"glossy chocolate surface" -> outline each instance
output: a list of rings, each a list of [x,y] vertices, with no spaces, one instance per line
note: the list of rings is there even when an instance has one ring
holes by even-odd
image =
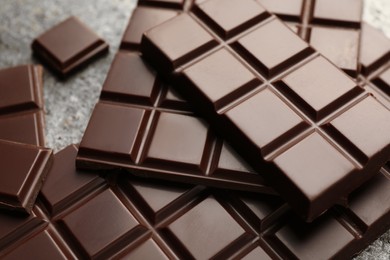
[[[153,72],[145,73],[140,73],[139,68],[145,66],[141,60],[119,53],[114,62],[103,89],[101,101],[107,100],[135,105],[140,104],[149,106],[156,102],[161,85]],[[148,7],[143,6],[136,8],[122,39],[121,50],[135,50],[139,48],[140,38],[140,28],[148,28],[158,21],[167,20],[178,13],[177,9],[171,10],[169,5],[165,5],[165,0],[156,5],[165,7],[164,8]],[[86,167],[90,169],[97,169],[105,167],[122,167],[131,169],[137,171],[137,167],[127,159],[127,163],[122,163],[123,158],[114,158],[115,152],[122,153],[119,147],[110,147],[107,141],[105,146],[101,146],[96,150],[96,145],[91,145],[90,150],[84,149],[82,144],[78,162],[81,167]],[[249,171],[242,164],[236,161],[243,161],[233,154],[230,149],[225,149],[225,143],[222,147],[221,154],[215,173],[231,173],[238,178],[242,175],[246,176],[248,174],[239,174]],[[158,103],[158,107],[171,109],[178,111],[190,111],[190,105],[169,89],[167,92],[163,91],[162,98]],[[179,165],[182,169],[184,165],[188,169],[194,169],[199,168],[200,163],[184,164],[177,160],[173,163],[164,159],[156,160],[156,156],[153,156],[154,159],[148,157],[141,165],[145,165],[146,162],[155,164],[151,167],[147,167],[154,170],[165,169],[170,165]],[[91,144],[96,141],[88,134],[96,131],[94,130],[109,128],[103,121],[100,126],[91,122],[91,126],[87,131],[84,139],[88,139]],[[153,177],[172,179],[173,173],[162,170],[159,174],[153,174]],[[126,146],[126,143],[134,138],[123,137],[126,142],[121,141],[119,135],[115,135],[118,139],[118,143]],[[177,179],[176,180],[192,182],[195,178],[201,178],[197,175],[192,174],[187,180]],[[253,86],[250,76],[247,81],[251,84],[245,84],[245,78],[243,83],[249,91]],[[301,15],[301,6],[292,8],[297,15]],[[180,121],[176,120],[172,127],[181,129]],[[102,114],[103,109],[98,105],[94,114]],[[245,187],[246,183],[241,187],[235,187],[239,189],[252,190],[250,186]],[[125,72],[121,72],[121,68],[129,67],[134,68]],[[207,182],[207,185],[218,186],[217,182]],[[106,117],[114,120],[116,112]],[[107,130],[105,134],[103,133],[99,136],[107,136],[110,132]],[[300,1],[291,2],[295,7]],[[283,11],[277,11],[273,9],[279,16]],[[103,108],[116,108],[113,106],[103,106]],[[262,187],[256,191],[264,191]],[[332,27],[326,29],[330,30],[335,29]],[[285,7],[283,12],[287,12]],[[121,120],[117,120],[119,125]],[[153,84],[156,80],[157,84]],[[104,147],[108,151],[104,151]],[[150,172],[147,176],[151,176]],[[115,111],[115,109],[109,109]]]
[[[151,70],[147,73],[141,73],[139,68],[145,66],[141,60],[119,53],[116,58],[108,75],[102,94],[102,100],[106,100],[135,105],[139,104],[151,106],[155,103],[161,88],[163,88],[162,97],[157,106],[163,109],[173,109],[182,113],[190,109],[189,105],[168,88],[161,85]],[[221,153],[218,164],[205,173],[210,177],[214,177],[216,173],[220,174],[218,179],[209,178],[210,181],[194,173],[187,175],[188,179],[174,178],[179,175],[175,172],[163,170],[179,166],[186,173],[190,171],[205,172],[200,159],[194,160],[172,160],[172,156],[155,154],[151,157],[147,154],[145,160],[137,164],[143,166],[148,165],[147,169],[157,171],[152,177],[174,179],[191,183],[195,179],[203,179],[198,183],[205,183],[212,186],[220,186],[219,182],[225,182],[233,178],[242,181],[242,186],[232,182],[230,186],[239,189],[266,192],[272,191],[265,188],[262,180],[253,180],[257,188],[253,188],[253,183],[249,184],[243,176],[248,176],[248,168],[236,154],[224,143],[222,147],[218,141],[215,154]],[[100,125],[93,123],[104,118],[110,118],[110,122],[116,120],[120,125],[122,121],[115,111],[120,111],[113,106],[102,106],[98,105],[95,110],[91,124],[86,133],[84,139],[89,141],[84,150],[84,144],[81,145],[81,150],[78,161],[79,166],[84,168],[97,169],[104,167],[123,167],[136,171],[145,167],[138,168],[136,163],[132,163],[130,158],[124,161],[122,154],[126,154],[131,144],[125,144],[134,141],[134,138],[128,138],[127,130],[123,128],[123,134],[116,133],[118,146],[114,147],[108,142],[97,147],[96,141],[91,133],[98,129],[105,129],[109,126],[102,121]],[[179,14],[177,8],[184,9],[192,4],[192,1],[180,2],[183,4],[173,6],[170,1],[139,1],[140,6],[136,8],[123,37],[121,45],[121,50],[137,50],[141,41],[141,36],[144,31]],[[171,128],[183,129],[180,120],[170,121]],[[249,81],[243,83],[248,91],[255,86],[256,80]],[[194,143],[201,145],[204,141],[191,138],[187,138]],[[105,134],[100,132],[100,137],[107,140],[108,129]],[[104,111],[112,110],[110,115],[103,116]],[[177,149],[171,148],[171,153],[178,154]],[[159,145],[158,140],[153,140],[153,146]],[[184,118],[191,118],[188,116],[177,116],[177,119]],[[135,69],[123,71],[126,66]],[[138,130],[144,131],[145,125]],[[116,152],[119,158],[113,157]],[[234,71],[237,67],[233,67],[230,71]],[[98,114],[102,115],[95,121]],[[165,137],[159,134],[160,130],[155,134]],[[137,152],[132,151],[134,157]],[[197,155],[201,152],[192,152]],[[180,173],[181,177],[187,176]],[[206,173],[212,172],[211,176]],[[254,14],[252,18],[258,16]],[[152,176],[149,172],[147,176]],[[225,177],[225,181],[220,180]]]
[[[211,258],[226,259],[230,258],[257,259],[346,259],[358,253],[376,237],[386,231],[390,226],[389,221],[390,208],[381,203],[390,199],[390,187],[389,172],[384,170],[349,196],[349,208],[339,207],[333,208],[312,223],[305,223],[289,210],[285,203],[277,196],[213,189],[202,186],[183,185],[139,180],[127,174],[110,174],[103,178],[88,172],[75,171],[74,162],[78,149],[74,146],[70,146],[55,155],[54,163],[31,216],[15,216],[0,213],[0,258],[5,259],[41,258],[70,259],[93,258],[148,259],[207,259]]]
[[[44,180],[51,165],[52,150],[31,145],[30,145],[11,142],[0,140],[0,165],[3,167],[0,175],[0,208],[8,210],[30,213]]]
[[[134,49],[138,47],[141,42],[142,34],[146,31],[163,22],[170,19],[179,14],[179,11],[170,9],[165,9],[150,7],[138,6],[134,11],[130,19],[137,22],[130,22],[123,36],[121,44],[121,48]],[[143,3],[140,0],[139,4]]]
[[[349,0],[341,2],[336,1],[292,0],[287,1],[281,0],[256,0],[261,4],[269,11],[277,16],[288,24],[291,29],[307,41],[321,53],[337,66],[342,69],[352,77],[356,78],[360,70],[359,61],[359,50],[361,30],[361,16],[363,4],[361,0]],[[122,39],[121,48],[133,50],[137,48],[141,40],[141,34],[148,29],[177,15],[179,10],[188,11],[194,4],[204,2],[205,0],[194,1],[190,0],[184,1],[174,5],[169,1],[139,1],[140,7],[136,8]],[[142,7],[147,4],[149,7]],[[237,15],[239,11],[237,8]]]
[[[256,0],[261,4],[269,11],[275,14],[281,19],[289,24],[294,31],[296,30],[301,37],[306,40],[317,50],[337,66],[342,69],[352,77],[356,78],[360,70],[359,61],[359,52],[361,29],[361,18],[363,3],[361,0],[347,0],[342,2],[335,0],[328,1],[326,0],[292,0],[288,1],[278,0]]]
[[[43,88],[42,66],[33,65],[24,65],[0,70],[0,139],[43,146],[45,145],[44,136]]]
[[[75,17],[71,17],[67,19],[36,38],[32,44],[32,49],[37,56],[54,71],[61,76],[65,76],[80,67],[87,64],[89,62],[94,58],[107,52],[108,50],[108,46],[106,42],[97,35],[79,20]]]
[[[80,145],[80,150],[77,160],[78,167],[87,169],[124,168],[137,175],[228,188],[267,193],[273,193],[273,190],[266,186],[261,176],[254,173],[232,149],[222,140],[214,135],[207,124],[192,114],[187,104],[158,79],[155,72],[147,66],[137,53],[119,52],[115,58],[103,87],[100,100],[93,111],[90,121]]]
[[[385,93],[389,96],[390,96],[390,67],[388,68],[387,68],[377,76],[374,80],[375,84]]]
[[[301,40],[273,16],[249,28],[245,25],[251,15],[238,17],[234,28],[241,27],[243,31],[234,37],[221,35],[220,31],[216,24],[223,28],[224,20],[234,17],[233,13],[238,5],[254,5],[251,0],[223,5],[214,0],[201,2],[195,9],[196,19],[187,14],[182,14],[152,29],[145,34],[142,43],[143,56],[161,73],[167,77],[174,74],[175,88],[180,93],[217,128],[218,133],[224,136],[257,170],[268,169],[266,176],[275,189],[282,195],[298,213],[308,220],[312,220],[323,212],[342,196],[349,193],[372,176],[388,160],[390,149],[389,142],[390,120],[390,112],[374,98],[365,93],[352,80]],[[227,68],[226,59],[221,53],[225,53],[238,62],[261,83],[249,92],[239,79],[242,74],[231,74]],[[219,95],[215,99],[206,89],[226,79],[237,83],[235,88],[218,89]],[[367,136],[361,139],[365,134],[376,132],[373,143],[368,146]],[[222,18],[213,14],[216,7],[227,14]],[[189,40],[199,32],[200,37],[188,44]],[[265,12],[260,5],[258,9],[259,16],[268,17],[259,13]],[[212,73],[210,73],[210,61],[214,64]],[[324,166],[319,172],[316,163]],[[175,37],[168,38],[164,36],[174,35],[180,31]],[[256,39],[262,39],[260,48]],[[356,111],[360,111],[360,116],[356,116]],[[333,84],[327,84],[330,78]],[[263,131],[258,131],[260,124]]]
[[[362,52],[361,56],[363,71],[359,78],[359,85],[362,87],[375,94],[379,101],[390,110],[390,81],[389,77],[390,65],[389,57],[390,53],[390,40],[383,35],[380,31],[365,23],[363,27],[362,44],[361,48]]]
[[[361,58],[360,58],[362,66],[362,74],[368,76],[373,73],[385,63],[389,61],[390,57],[390,47],[388,38],[380,31],[367,24],[363,25],[362,44]]]

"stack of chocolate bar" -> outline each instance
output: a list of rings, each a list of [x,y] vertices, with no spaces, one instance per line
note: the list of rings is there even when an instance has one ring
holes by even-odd
[[[0,177],[0,242],[0,258],[9,259],[123,259],[346,259],[358,254],[390,227],[390,40],[368,25],[361,22],[362,0],[139,0],[110,69],[80,145],[72,145],[59,152],[51,159],[51,150],[44,148],[44,135],[41,67],[30,65],[0,71],[0,160],[6,171]],[[108,50],[107,44],[75,18],[71,18],[35,40],[32,47],[37,57],[63,78]]]

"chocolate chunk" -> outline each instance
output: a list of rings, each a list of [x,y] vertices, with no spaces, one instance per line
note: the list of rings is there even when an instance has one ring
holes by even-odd
[[[0,140],[0,164],[2,167],[2,173],[0,176],[0,208],[30,213],[42,184],[51,165],[52,150],[39,147]]]
[[[383,169],[371,180],[350,195],[348,207],[336,206],[312,223],[305,223],[296,216],[279,197],[267,195],[206,188],[202,186],[183,185],[139,180],[127,174],[110,174],[103,178],[87,172],[75,171],[74,162],[78,149],[74,146],[70,146],[55,155],[53,167],[50,172],[31,216],[16,216],[0,213],[0,256],[5,259],[33,258],[38,259],[48,257],[57,259],[84,258],[174,259],[207,259],[211,258],[266,259],[347,259],[356,254],[389,228],[390,208],[382,203],[390,199],[390,181],[388,177],[389,172]],[[53,205],[58,205],[62,204],[53,211]]]
[[[87,64],[94,58],[108,52],[108,46],[106,42],[97,35],[79,20],[75,17],[72,16],[36,38],[32,44],[32,48],[35,54],[54,71],[63,77],[74,71],[80,67]]]
[[[242,5],[253,6],[253,1],[231,1],[230,5],[225,5],[216,0],[209,0],[198,5],[194,10],[199,20],[184,13],[156,27],[145,33],[142,42],[142,54],[160,73],[173,82],[176,90],[190,101],[193,106],[241,153],[256,170],[268,169],[269,173],[264,176],[301,216],[310,221],[320,215],[340,198],[352,191],[374,175],[390,156],[390,141],[388,133],[390,129],[390,113],[381,104],[364,92],[348,77],[327,60],[323,58],[273,16],[249,28],[245,25],[249,18],[241,15],[234,21],[234,13],[237,8],[243,9]],[[223,51],[228,54],[262,83],[247,93],[239,80],[242,74],[227,73],[229,64],[224,63]],[[229,18],[236,28],[243,28],[238,36],[221,38],[221,34],[215,23],[222,27]],[[235,88],[224,88],[215,90],[221,93],[216,97],[209,94],[210,86],[217,88],[220,81],[226,79],[230,82],[237,82]],[[217,8],[226,15],[222,17],[215,14]],[[355,111],[361,111],[360,117],[356,116]],[[209,65],[212,60],[214,65],[211,70]],[[259,13],[265,10],[258,6]],[[320,172],[317,163],[322,166]],[[332,79],[333,84],[326,84]]]
[[[9,68],[0,70],[0,139],[43,146],[45,144],[44,137],[44,123],[43,100],[43,87],[42,70],[41,66],[31,65],[23,65],[17,67]]]

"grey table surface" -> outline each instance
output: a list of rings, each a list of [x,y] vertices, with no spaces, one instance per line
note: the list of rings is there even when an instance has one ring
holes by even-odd
[[[35,37],[71,15],[77,16],[94,30],[110,44],[110,53],[73,76],[64,82],[60,82],[47,71],[44,75],[44,89],[46,120],[46,145],[57,151],[70,144],[80,142],[93,108],[98,99],[102,85],[114,55],[118,48],[122,34],[136,4],[136,0],[0,0],[0,68],[30,63],[39,63],[31,56],[30,44]],[[390,0],[365,0],[364,15],[364,20],[375,27],[381,29],[390,39]],[[355,258],[357,259],[390,259],[390,231],[388,231]]]

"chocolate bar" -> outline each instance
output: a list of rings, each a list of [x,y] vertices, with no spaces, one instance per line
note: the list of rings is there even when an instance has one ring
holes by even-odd
[[[196,109],[216,127],[217,131],[236,147],[256,170],[267,170],[265,177],[273,186],[301,216],[310,221],[321,214],[341,197],[347,194],[372,177],[389,158],[390,148],[389,142],[390,112],[348,77],[304,42],[261,6],[251,1],[231,1],[226,6],[219,0],[209,0],[195,6],[193,14],[181,14],[145,33],[142,42],[143,56],[163,75],[174,83],[176,90],[189,100]]]
[[[74,165],[77,150],[76,146],[71,146],[55,155],[54,163],[31,216],[27,217],[15,216],[0,213],[0,258],[5,259],[44,258],[59,259],[104,258],[155,259],[242,259],[346,259],[356,254],[389,228],[390,207],[382,202],[390,200],[390,187],[389,172],[385,170],[350,195],[349,208],[334,207],[312,223],[305,223],[289,210],[285,203],[277,196],[213,189],[202,186],[182,185],[140,180],[126,174],[110,174],[101,177],[89,172],[77,172]]]
[[[0,164],[2,168],[0,176],[0,208],[9,210],[18,211],[26,213],[30,213],[47,173],[51,165],[52,150],[27,144],[23,144],[0,140]]]
[[[170,161],[160,155],[158,160],[153,159],[149,164],[148,160],[135,162],[128,158],[117,158],[113,155],[121,152],[112,146],[109,151],[101,145],[95,143],[96,134],[91,134],[97,129],[96,120],[99,125],[99,129],[106,129],[107,134],[112,128],[112,124],[99,123],[103,113],[111,106],[99,105],[105,101],[115,102],[115,105],[137,106],[142,105],[153,110],[160,110],[169,109],[184,115],[175,117],[194,121],[193,115],[188,115],[191,111],[190,106],[167,86],[160,84],[160,80],[155,78],[154,72],[146,67],[136,54],[126,54],[120,51],[115,59],[103,88],[100,102],[94,111],[90,125],[86,131],[84,139],[89,139],[91,144],[81,143],[78,159],[78,166],[82,168],[95,169],[108,166],[126,168],[140,175],[207,185],[267,193],[273,192],[270,188],[265,186],[263,179],[253,176],[253,172],[231,149],[224,141],[217,141],[217,146],[214,152],[214,161],[210,170],[198,169],[196,173],[183,167],[188,163],[175,157]],[[134,11],[123,37],[121,45],[121,50],[135,50],[139,49],[142,33],[150,28],[174,17],[179,14],[179,9],[185,9],[189,6],[191,1],[178,1],[173,5],[168,1],[142,1]],[[200,138],[196,140],[189,134],[185,137],[183,133],[190,133],[192,129],[176,134],[189,142],[197,144],[206,142]],[[175,129],[184,127],[180,120],[170,121],[170,128]],[[144,147],[137,154],[148,154],[148,147]],[[162,96],[162,100],[156,103],[156,99],[160,92]],[[138,132],[144,133],[146,125],[142,125]],[[124,131],[122,138],[128,140],[128,132]],[[116,117],[115,112],[106,118],[110,120]],[[97,138],[101,140],[112,138],[105,135]],[[176,143],[175,136],[169,135],[174,138],[169,139],[172,144]],[[180,153],[179,149],[172,146],[171,151]],[[192,148],[188,146],[185,153],[190,154]],[[142,80],[136,75],[142,75],[146,80]],[[118,132],[115,136],[121,140],[121,136]],[[117,118],[117,122],[121,125],[121,119]],[[150,134],[158,136],[159,132]],[[159,137],[148,137],[153,140]],[[165,7],[161,8],[149,7],[150,6]],[[204,153],[203,157],[211,156]],[[124,143],[119,139],[118,144]],[[134,72],[129,71],[130,66]],[[204,148],[205,152],[211,150]]]
[[[105,151],[101,144],[99,148],[93,145],[85,147],[82,141],[78,158],[78,166],[82,168],[95,169],[110,167],[119,167],[126,168],[137,174],[152,177],[190,182],[222,187],[230,183],[227,187],[231,188],[262,192],[272,192],[270,188],[266,189],[262,180],[248,180],[247,176],[254,177],[246,173],[253,173],[245,164],[238,156],[231,152],[229,147],[224,144],[220,156],[218,156],[219,147],[216,151],[216,158],[220,157],[219,162],[220,166],[210,174],[206,173],[201,175],[192,173],[182,167],[184,162],[176,159],[174,164],[160,157],[165,165],[149,164],[143,162],[133,163],[131,159],[115,158],[115,154],[120,152],[111,147],[109,151]],[[136,106],[142,105],[155,110],[156,108],[160,110],[168,108],[176,113],[187,114],[191,112],[190,106],[167,86],[163,86],[160,82],[148,68],[137,58],[135,54],[126,54],[120,51],[115,59],[107,80],[104,85],[99,106],[106,101],[113,102],[117,105]],[[121,50],[138,50],[142,32],[156,25],[177,15],[179,10],[169,10],[170,4],[163,9],[140,6],[136,8],[122,39]],[[102,109],[95,109],[93,114],[94,122],[103,113],[108,106],[102,106]],[[85,134],[85,139],[97,128],[92,121]],[[109,133],[111,128],[110,124],[101,123],[98,127]],[[180,128],[181,123],[177,120],[171,123],[170,129]],[[162,100],[153,106],[156,101],[157,93],[162,93]],[[166,171],[170,163],[177,171]],[[139,74],[144,75],[145,81],[137,80]],[[128,140],[128,133],[124,132],[123,140]],[[204,175],[210,179],[214,179],[216,182],[205,180]],[[92,136],[87,138],[92,142],[96,142]],[[104,136],[97,139],[107,139],[112,137]],[[111,115],[106,118],[114,119],[116,115]],[[189,136],[187,143],[195,137]],[[138,154],[144,154],[149,151],[142,151]],[[209,177],[213,177],[218,173],[218,179]],[[143,125],[139,131],[144,132]],[[131,67],[134,73],[127,69]],[[175,139],[170,141],[175,144]],[[203,142],[198,140],[193,143]],[[120,135],[114,135],[120,139]],[[120,123],[120,119],[115,121]],[[177,170],[180,165],[180,171]],[[159,6],[164,5],[162,2]],[[185,118],[193,118],[187,116]],[[148,173],[144,173],[147,169]]]
[[[54,72],[61,77],[65,77],[79,68],[89,63],[91,60],[108,52],[108,46],[106,42],[97,35],[76,17],[70,17],[41,35],[32,42],[32,49],[35,55],[43,61]]]
[[[24,65],[0,70],[0,139],[42,146],[45,146],[44,129],[43,94],[43,88],[42,67],[35,65]]]

